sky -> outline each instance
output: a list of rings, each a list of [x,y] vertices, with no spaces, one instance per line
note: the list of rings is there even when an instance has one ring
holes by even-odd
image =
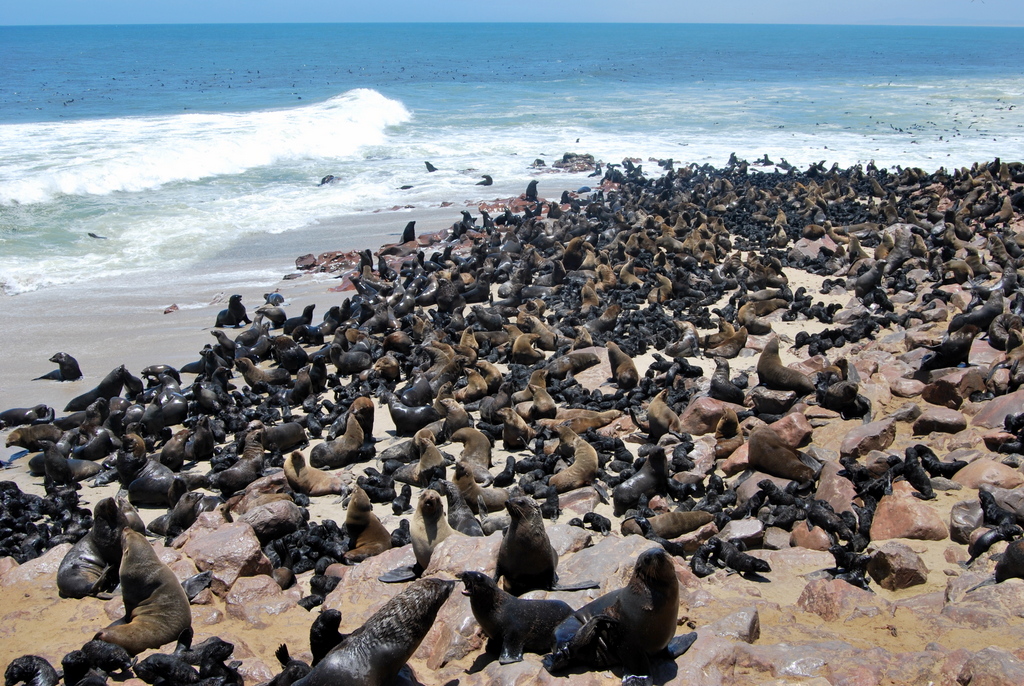
[[[1024,0],[799,0],[715,0],[456,0],[386,0],[375,2],[340,0],[165,0],[156,2],[141,0],[49,0],[42,2],[4,0],[0,2],[0,25],[253,23],[411,22],[605,22],[853,24],[972,26],[1024,26]]]

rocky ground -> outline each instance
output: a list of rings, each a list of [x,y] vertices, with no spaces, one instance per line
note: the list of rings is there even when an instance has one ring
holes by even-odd
[[[1000,507],[1024,521],[1024,477],[1019,456],[999,447],[1020,439],[1005,430],[1004,418],[1024,410],[1024,390],[1016,390],[1015,369],[992,370],[1008,356],[983,335],[972,341],[964,366],[928,368],[921,361],[941,341],[954,314],[971,310],[971,282],[957,283],[955,261],[974,255],[993,268],[973,284],[990,286],[1018,264],[993,259],[991,235],[1013,240],[1015,210],[994,228],[985,223],[1020,186],[1005,169],[983,164],[957,180],[964,192],[936,177],[876,176],[882,195],[859,191],[850,176],[800,178],[797,190],[772,192],[780,217],[762,208],[764,239],[788,258],[779,271],[794,292],[802,286],[821,306],[835,305],[827,322],[785,306],[764,317],[772,332],[749,335],[731,370],[751,373],[743,405],[735,406],[708,394],[714,363],[709,357],[687,357],[704,375],[665,381],[665,347],[629,345],[641,379],[649,379],[633,412],[641,422],[654,391],[671,385],[678,422],[661,441],[670,455],[677,444],[692,439],[692,468],[673,476],[702,484],[690,503],[701,500],[711,475],[720,477],[741,506],[767,477],[784,487],[789,481],[750,467],[747,442],[716,455],[720,422],[730,409],[739,413],[742,438],[764,424],[821,468],[804,497],[827,502],[835,512],[855,512],[866,503],[840,458],[882,477],[911,446],[926,445],[944,462],[966,461],[954,475],[930,479],[935,499],[920,499],[920,490],[898,476],[878,501],[863,537],[869,557],[867,591],[840,579],[830,545],[850,542],[802,520],[785,529],[772,525],[767,513],[706,525],[675,540],[690,554],[712,536],[743,543],[749,553],[770,563],[770,573],[744,576],[724,567],[701,579],[684,556],[674,557],[681,589],[678,633],[696,630],[700,638],[680,659],[655,664],[654,682],[671,684],[1024,684],[1024,578],[986,584],[1009,542],[1000,540],[970,563],[969,546],[987,529],[978,489],[989,491]],[[299,572],[294,587],[280,588],[267,555],[268,528],[306,510],[309,522],[345,521],[344,499],[338,495],[314,496],[304,508],[260,504],[259,496],[291,492],[282,472],[270,466],[232,506],[231,522],[220,511],[203,514],[187,532],[154,548],[180,579],[211,569],[214,581],[191,604],[196,642],[213,635],[231,642],[245,684],[265,683],[281,670],[273,653],[284,642],[294,658],[309,660],[309,625],[321,608],[303,609],[297,602],[310,594],[314,570]],[[2,663],[24,654],[38,654],[54,664],[124,612],[120,597],[60,599],[55,570],[71,544],[63,543],[20,565],[11,557],[0,560]],[[596,578],[601,588],[583,592],[531,592],[527,597],[557,597],[576,607],[625,583],[637,554],[657,544],[638,535],[623,535],[608,499],[617,475],[603,468],[598,483],[559,495],[561,514],[546,527],[559,556],[558,572],[562,583]],[[532,653],[520,663],[502,666],[489,654],[466,597],[454,592],[409,664],[422,684],[619,683],[616,671],[586,671],[550,676]],[[856,371],[858,394],[870,401],[870,413],[845,419],[816,398],[757,386],[757,356],[775,334],[781,337],[784,363],[811,376],[843,359]],[[354,631],[404,585],[378,582],[379,575],[415,560],[406,544],[354,565],[332,564],[325,572],[340,579],[321,606],[342,611],[342,631]],[[469,568],[493,574],[501,532],[484,537],[450,537],[436,549],[425,575],[449,578]],[[667,232],[656,222],[656,209],[634,198],[604,220],[626,232],[673,235],[680,243],[700,231],[696,214],[686,223],[666,214]],[[877,287],[885,298],[855,292],[862,271],[922,233],[937,251],[949,242],[944,266],[913,250]],[[874,229],[827,227],[823,236],[807,230],[820,200],[836,215],[846,187],[877,221]],[[879,301],[894,308],[886,326],[839,347],[796,345],[799,333],[814,335],[885,315]],[[628,407],[595,329],[600,364],[575,375],[580,387],[605,394],[613,406]],[[929,216],[915,200],[935,192],[935,207],[946,205],[982,188],[958,216],[969,221],[971,235],[947,237],[940,223],[954,218]],[[621,439],[634,458],[650,440],[628,413],[598,430],[600,437]],[[404,441],[378,398],[374,428],[378,454]],[[722,215],[743,199],[713,186],[711,173],[700,208]],[[681,502],[664,489],[650,498],[648,516],[676,509]],[[710,312],[729,306],[729,288],[704,306],[699,331],[712,334]],[[608,534],[568,523],[592,511],[613,522]],[[24,491],[43,494],[42,480],[21,468],[8,472]],[[390,502],[378,502],[373,510],[390,532],[410,513],[394,514]],[[337,471],[347,488],[381,462],[373,460]],[[490,472],[498,475],[508,455],[528,459],[533,450],[505,451],[499,435]],[[855,255],[849,238],[859,234],[864,245],[891,246],[872,257]],[[645,311],[657,268],[653,259],[638,274],[650,269],[637,310]],[[116,484],[81,491],[87,506],[118,490]],[[581,282],[567,281],[564,290],[601,276],[600,270],[579,267]],[[972,218],[970,208],[986,200],[995,204],[989,215]],[[567,352],[562,346],[542,352],[539,368]],[[691,255],[699,251],[665,242],[662,253]],[[610,286],[602,295],[602,309],[620,293]],[[439,442],[441,450],[457,457],[461,446]],[[540,456],[555,449],[550,440],[535,447]],[[147,523],[165,510],[143,509]],[[629,342],[644,334],[616,331]],[[307,457],[320,440],[315,439],[301,450]],[[463,245],[488,239],[463,235]],[[502,371],[512,376],[508,359],[500,359]],[[699,202],[693,191],[681,206]],[[1005,312],[1015,307],[1008,293]]]

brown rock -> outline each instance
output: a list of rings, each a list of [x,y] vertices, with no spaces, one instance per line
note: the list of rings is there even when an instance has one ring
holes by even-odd
[[[923,502],[911,496],[897,495],[895,489],[893,495],[885,495],[878,503],[870,531],[872,540],[882,540],[896,538],[904,538],[920,540],[943,540],[949,536],[948,529],[933,509]]]
[[[805,415],[796,411],[769,425],[784,443],[794,449],[804,446],[810,441],[813,429]]]
[[[817,526],[809,527],[806,521],[794,523],[790,539],[790,546],[806,548],[812,550],[827,551],[832,544],[832,540],[828,533],[823,529]]]
[[[879,585],[888,590],[893,591],[899,590],[927,582],[928,570],[922,558],[918,555],[906,544],[898,541],[888,541],[872,552],[867,568],[868,573]]]
[[[797,400],[797,394],[793,391],[782,391],[769,389],[764,386],[758,385],[751,390],[748,397],[758,413],[777,415],[782,414],[789,410]]]
[[[182,548],[183,553],[191,558],[200,571],[212,571],[211,589],[219,596],[224,596],[239,577],[261,574],[269,575],[272,570],[270,562],[263,553],[258,539],[250,525],[244,521],[220,525],[217,529],[189,538]]]
[[[431,576],[445,571],[452,576],[462,571],[478,571],[493,576],[502,535],[498,532],[486,537],[450,536],[435,547],[430,559],[428,569],[424,572],[424,576]],[[567,546],[569,540],[574,540],[571,533],[566,533],[562,540]],[[575,528],[584,534],[584,530],[565,525],[567,529]]]
[[[966,417],[956,410],[943,407],[933,407],[925,410],[914,423],[913,430],[915,436],[934,432],[949,433],[957,433],[967,427]]]
[[[1016,435],[1003,431],[995,430],[983,434],[982,439],[987,449],[994,452],[998,452],[999,448],[1005,443],[1016,440]]]
[[[586,486],[559,495],[559,507],[569,515],[582,517],[595,509],[600,502],[600,496],[594,487]]]
[[[915,403],[909,402],[904,404],[891,415],[892,418],[899,422],[910,422],[915,420],[921,415],[922,411],[921,407]]]
[[[770,480],[781,489],[785,489],[792,481],[757,471],[755,471],[739,485],[735,487],[737,498],[737,507],[741,507],[746,504],[750,498],[760,491],[758,483],[766,479]]]
[[[56,573],[60,564],[73,545],[69,543],[63,543],[53,547],[37,558],[27,561],[23,564],[9,569],[0,579],[0,586],[5,587],[23,583],[41,583],[45,587],[56,587]]]
[[[751,517],[746,517],[742,519],[730,521],[720,532],[719,537],[725,540],[734,541],[741,541],[749,546],[758,545],[763,537],[764,529],[764,524],[758,519]]]
[[[965,545],[969,543],[971,533],[983,525],[984,518],[979,499],[968,500],[960,501],[952,505],[950,516],[950,538],[954,541]]]
[[[749,450],[748,443],[745,443],[732,452],[728,458],[720,465],[720,468],[726,476],[731,476],[742,472],[750,467],[749,458]]]
[[[844,511],[853,511],[851,503],[856,496],[856,490],[849,479],[838,474],[843,468],[839,462],[824,462],[819,475],[818,487],[815,494],[815,499],[826,500],[836,513]]]
[[[731,638],[748,644],[753,643],[760,637],[760,623],[759,614],[755,606],[749,606],[702,627],[702,631],[712,632],[721,637]]]
[[[266,543],[296,531],[304,525],[304,518],[301,510],[292,500],[278,500],[252,508],[239,518],[251,525],[261,544],[265,545]]]
[[[911,398],[922,394],[927,386],[924,383],[915,379],[909,379],[901,377],[897,377],[889,382],[890,392],[895,396],[905,398]]]
[[[790,542],[792,534],[784,529],[777,527],[768,527],[765,531],[762,543],[763,548],[767,550],[782,550],[791,546]]]
[[[967,660],[957,677],[957,684],[969,684],[973,686],[1007,686],[1024,684],[1024,663],[1012,653],[1003,648],[995,646],[990,646],[978,652]]]
[[[976,366],[960,369],[956,369],[927,385],[921,395],[927,402],[952,409],[958,409],[974,392],[986,390],[985,380],[980,370]]]
[[[596,541],[594,545],[560,561],[557,569],[560,584],[569,585],[586,580],[595,580],[601,584],[599,592],[604,593],[624,586],[633,568],[637,556],[654,545],[649,541],[639,536],[629,536],[622,538],[615,536],[608,536]]]
[[[230,502],[230,508],[232,512],[243,514],[255,507],[264,503],[266,496],[290,493],[290,489],[283,471],[279,471],[264,477],[259,478],[248,485],[240,496],[233,497]]]
[[[579,527],[566,524],[555,524],[546,527],[550,542],[559,557],[580,551],[592,544],[592,532],[586,530]]]
[[[1004,429],[1004,419],[1007,414],[1018,413],[1024,405],[1024,388],[1013,393],[998,397],[985,403],[983,409],[975,415],[971,422],[972,426],[993,429]]]
[[[816,614],[828,622],[849,618],[853,614],[872,616],[888,612],[889,603],[878,597],[878,595],[854,586],[838,579],[816,579],[807,583],[797,602],[797,606],[806,611]]]
[[[731,408],[735,411],[743,411],[743,407],[705,396],[698,396],[692,400],[680,416],[680,431],[696,436],[714,432],[727,408]]]
[[[893,443],[896,432],[895,420],[889,418],[858,426],[848,432],[841,445],[840,450],[841,456],[848,456],[856,458],[865,455],[872,450],[883,450]]]
[[[965,487],[977,489],[983,486],[993,486],[1001,488],[1012,489],[1024,484],[1024,475],[1018,470],[990,459],[982,458],[972,462],[957,472],[951,479]]]
[[[272,622],[271,617],[281,614],[290,608],[297,607],[297,591],[284,592],[272,577],[264,575],[239,578],[225,597],[226,612],[229,617],[242,620],[256,628],[268,628]]]
[[[386,584],[379,581],[377,577],[398,567],[411,566],[416,562],[411,545],[389,549],[380,554],[367,559],[351,567],[331,593],[325,599],[322,609],[338,609],[342,614],[343,619],[340,631],[347,633],[353,631],[362,625],[372,614],[389,600],[403,590],[404,584]],[[440,550],[450,539],[470,538],[451,536],[436,547],[431,559],[432,566]],[[492,563],[490,573],[494,574]]]

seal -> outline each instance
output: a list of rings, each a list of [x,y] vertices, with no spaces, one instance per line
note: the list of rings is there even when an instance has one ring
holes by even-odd
[[[454,482],[463,498],[473,513],[481,516],[491,512],[500,510],[505,507],[509,497],[508,492],[502,488],[481,488],[474,478],[472,467],[465,462],[459,461],[455,464],[454,477]],[[480,511],[479,506],[480,501],[484,503],[485,510]]]
[[[624,670],[623,683],[633,683],[637,677],[643,678],[651,674],[650,658],[660,655],[673,659],[684,652],[696,638],[695,631],[674,640],[679,608],[679,589],[675,569],[670,555],[659,547],[645,551],[638,557],[627,585],[623,588],[603,595],[566,618],[555,630],[555,649],[543,661],[549,672],[559,671],[574,664],[584,664],[592,668],[601,669],[620,663]]]
[[[666,456],[664,449],[660,446],[656,446],[648,455],[646,462],[633,476],[617,485],[613,490],[614,515],[621,516],[629,509],[635,507],[641,496],[654,494],[659,488],[665,487],[668,479]]]
[[[416,432],[413,441],[414,449],[418,456],[417,461],[399,468],[392,475],[397,482],[424,487],[428,485],[435,479],[445,479],[445,461],[442,454],[434,442],[434,433],[425,428]]]
[[[796,452],[786,445],[774,430],[766,425],[758,427],[751,432],[748,438],[748,459],[751,466],[771,475],[781,478],[790,479],[801,483],[805,483],[814,479],[816,473],[813,469],[802,462]]]
[[[310,465],[314,468],[336,468],[345,466],[354,462],[358,459],[365,439],[365,433],[356,413],[350,413],[347,420],[345,433],[332,441],[320,443],[313,447],[310,453]]]
[[[465,586],[463,594],[469,597],[472,611],[474,616],[489,639],[487,651],[498,654],[499,664],[508,664],[522,661],[524,652],[544,654],[550,651],[554,641],[554,632],[557,626],[574,612],[569,605],[559,600],[520,599],[500,589],[490,577],[478,571],[465,571],[455,575]]]
[[[551,476],[548,483],[555,488],[558,493],[564,493],[591,484],[597,476],[599,465],[597,452],[593,446],[566,427],[558,427],[561,440],[568,443],[574,449],[574,461],[571,466]]]
[[[530,497],[521,496],[508,499],[505,506],[511,518],[510,524],[503,537],[499,549],[494,580],[504,579],[505,590],[516,596],[531,590],[540,589],[550,590],[557,581],[556,569],[558,558],[545,529],[539,504]]]
[[[756,367],[759,382],[769,388],[777,390],[791,390],[802,396],[816,392],[814,384],[807,376],[796,370],[783,365],[779,353],[779,337],[773,337],[765,347],[760,356]]]
[[[652,530],[659,538],[672,539],[696,530],[714,519],[713,514],[700,510],[695,510],[686,512],[672,512],[661,514],[648,518]],[[625,535],[644,535],[640,527],[634,519],[626,519],[621,526],[621,532]]]
[[[91,404],[100,398],[107,400],[119,395],[124,387],[125,379],[130,376],[124,365],[120,365],[107,374],[95,388],[74,398],[68,402],[64,409],[65,412],[74,412],[84,410]]]
[[[104,498],[98,502],[94,509],[93,524],[89,532],[72,546],[61,562],[57,572],[57,585],[60,596],[66,598],[80,598],[113,588],[117,581],[116,575],[122,561],[121,533],[127,523],[121,510],[112,498]]]
[[[613,341],[608,341],[606,344],[609,360],[612,371],[612,377],[620,389],[624,390],[630,390],[636,387],[639,382],[639,373],[633,360]]]
[[[404,591],[389,601],[368,619],[366,623],[322,659],[307,676],[295,682],[292,686],[331,686],[338,684],[357,686],[384,686],[392,683],[433,625],[439,610],[451,594],[455,582],[432,578],[416,580]]]
[[[418,565],[422,571],[428,567],[433,551],[437,545],[456,532],[452,529],[446,517],[440,494],[433,490],[427,489],[421,493],[411,524],[411,531],[413,551]]]
[[[79,379],[83,376],[78,363],[76,359],[67,353],[61,352],[57,352],[48,361],[58,364],[58,369],[50,372],[32,380],[74,381]]]
[[[6,447],[17,446],[34,452],[43,450],[43,442],[55,443],[60,440],[64,432],[58,427],[53,424],[36,424],[15,429],[9,433],[5,441]]]
[[[380,521],[372,511],[372,505],[367,494],[360,486],[356,486],[352,493],[347,510],[345,527],[350,539],[350,548],[344,555],[346,561],[352,563],[361,561],[391,548],[391,536]]]
[[[311,496],[319,496],[331,494],[345,494],[345,488],[340,478],[308,465],[305,458],[300,451],[293,451],[284,461],[283,467],[286,478],[293,491]]]
[[[159,558],[144,536],[129,528],[124,528],[121,535],[122,556],[119,574],[126,616],[97,633],[94,638],[121,646],[131,655],[175,641],[182,632],[191,628],[191,613],[186,593],[174,574]]]
[[[6,685],[13,686],[24,682],[27,686],[56,686],[60,683],[61,677],[49,662],[41,657],[33,655],[25,655],[12,660],[5,670],[4,676]]]
[[[29,408],[13,408],[0,412],[0,428],[39,424],[52,422],[54,418],[54,411],[43,403]]]
[[[248,324],[252,323],[248,316],[240,294],[233,294],[229,299],[228,307],[217,314],[215,326],[220,328],[227,327],[240,327],[242,323]]]

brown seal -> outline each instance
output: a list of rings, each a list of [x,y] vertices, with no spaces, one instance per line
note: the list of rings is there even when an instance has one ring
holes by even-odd
[[[785,444],[776,432],[768,426],[760,426],[751,432],[748,438],[748,461],[751,466],[773,476],[781,478],[790,479],[803,483],[814,479],[815,471],[803,463],[795,451]]]
[[[391,548],[391,536],[372,510],[372,505],[366,492],[360,487],[356,486],[353,491],[348,505],[345,526],[350,539],[350,548],[344,555],[346,562],[358,562],[387,550]]]
[[[804,374],[796,370],[783,365],[779,353],[779,337],[773,337],[765,347],[760,356],[756,367],[759,382],[771,389],[796,391],[800,396],[815,393],[815,387],[812,381]]]
[[[736,413],[731,407],[727,407],[717,425],[715,435],[716,442],[714,450],[716,459],[725,459],[743,444],[744,440],[739,428],[739,421]]]
[[[182,632],[191,628],[191,613],[188,598],[181,584],[169,567],[159,560],[158,556],[144,536],[127,527],[121,533],[122,556],[119,574],[126,616],[97,633],[94,638],[122,646],[132,656],[148,649],[158,648],[177,639]]]
[[[706,347],[705,354],[712,357],[719,357],[729,359],[735,358],[746,345],[748,337],[748,332],[746,328],[742,326],[727,337],[714,345]]]
[[[606,344],[610,365],[612,372],[612,377],[619,388],[623,390],[630,390],[636,387],[639,382],[639,374],[633,359],[627,354],[613,341],[608,341]]]
[[[293,451],[284,461],[283,467],[286,478],[290,487],[296,492],[312,496],[320,496],[330,494],[344,494],[345,490],[341,478],[330,474],[307,464],[305,457],[300,451]]]
[[[434,479],[445,479],[445,461],[443,456],[434,441],[434,434],[427,428],[418,430],[413,439],[414,448],[419,456],[417,461],[401,467],[394,472],[393,476],[396,481],[416,486],[427,487]]]
[[[635,507],[642,495],[652,496],[659,488],[665,488],[668,477],[666,456],[664,449],[660,446],[656,446],[648,455],[646,462],[633,476],[615,486],[613,492],[614,514],[619,517],[629,509]]]
[[[761,317],[773,312],[778,309],[784,307],[788,304],[786,300],[779,298],[765,300],[750,301],[741,306],[737,314],[737,321],[746,328],[749,334],[758,335],[764,335],[772,332],[771,323]]]
[[[658,515],[648,518],[652,530],[658,537],[666,539],[673,539],[696,530],[714,519],[713,515],[700,509],[686,512],[671,512]],[[622,535],[644,535],[634,519],[626,519],[621,526]]]
[[[57,584],[60,596],[67,598],[81,598],[112,587],[116,584],[116,574],[121,564],[121,533],[126,524],[126,519],[118,506],[112,498],[104,498],[98,502],[94,509],[93,524],[88,533],[72,546],[61,562],[57,574]]]
[[[261,383],[269,385],[289,385],[292,381],[290,372],[283,368],[276,368],[264,370],[256,366],[252,361],[247,358],[239,358],[235,360],[235,366],[241,373],[246,383],[251,387]]]
[[[474,514],[482,515],[499,510],[505,507],[509,496],[507,491],[501,488],[482,488],[475,480],[472,467],[463,461],[456,462],[453,480],[463,498]],[[478,505],[482,500],[487,510],[481,513]]]
[[[434,624],[438,612],[449,596],[455,582],[432,578],[417,580],[371,616],[363,626],[327,654],[308,675],[294,682],[292,686],[333,686],[337,684],[350,684],[354,686],[383,686],[391,684]]]
[[[527,448],[529,443],[535,436],[535,431],[513,410],[508,408],[497,409],[497,414],[503,421],[502,439],[505,450],[516,450]]]
[[[424,570],[428,567],[433,551],[437,545],[450,536],[457,532],[451,527],[445,514],[442,500],[439,493],[430,489],[426,489],[421,493],[417,507],[412,518],[410,529],[414,554],[418,565]]]
[[[557,581],[556,569],[558,558],[545,529],[539,504],[530,497],[516,497],[508,500],[505,506],[511,517],[511,522],[502,539],[497,559],[495,581],[504,578],[505,590],[516,596],[534,589],[550,590]]]
[[[574,460],[572,465],[550,477],[549,484],[555,488],[558,493],[564,493],[591,484],[596,478],[599,467],[597,451],[586,441],[578,436],[566,427],[560,427],[559,435],[563,442],[568,442],[574,451]]]
[[[679,416],[665,401],[669,390],[665,389],[658,393],[649,404],[647,412],[647,430],[650,441],[656,443],[664,434],[679,430]]]
[[[347,420],[345,433],[332,441],[321,443],[313,447],[310,453],[310,466],[317,468],[335,468],[342,467],[355,462],[358,458],[365,439],[364,429],[356,413],[351,412]]]
[[[54,443],[59,441],[64,432],[58,427],[52,424],[38,424],[14,429],[6,437],[6,447],[18,446],[33,452],[43,450],[42,441],[48,441]]]

